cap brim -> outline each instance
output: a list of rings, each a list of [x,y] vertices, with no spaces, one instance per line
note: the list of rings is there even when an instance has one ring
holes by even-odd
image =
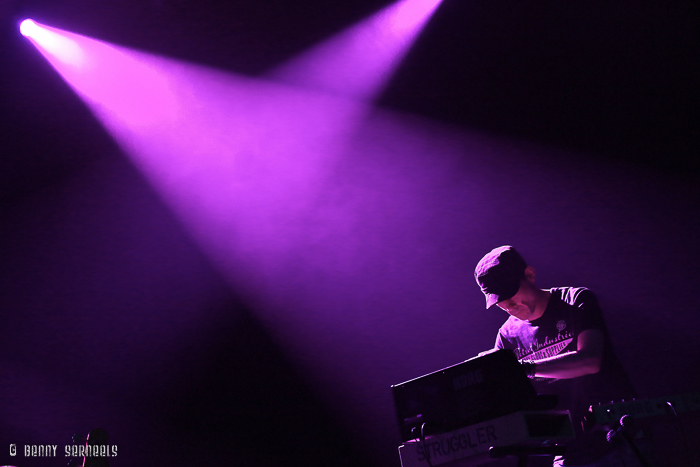
[[[489,309],[495,305],[500,301],[501,301],[499,297],[495,294],[485,294],[486,298],[486,309]]]

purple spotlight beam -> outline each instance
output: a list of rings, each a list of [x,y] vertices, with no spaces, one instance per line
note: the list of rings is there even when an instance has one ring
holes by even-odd
[[[161,125],[176,118],[178,109],[176,99],[166,78],[155,70],[146,55],[127,51],[103,42],[40,24],[26,19],[19,28],[73,89],[90,104],[94,112],[104,119],[116,120],[120,123],[138,127],[149,127]]]
[[[68,35],[59,30],[42,25],[30,19],[26,19],[20,23],[20,30],[21,34],[28,38],[52,64],[55,68],[61,64],[81,69],[85,64],[85,57],[84,52],[78,44]]]
[[[236,76],[128,50],[75,34],[39,25],[40,35],[31,40],[63,78],[84,100],[137,166],[146,174],[216,263],[230,272],[230,264],[220,258],[237,258],[242,262],[274,262],[278,251],[287,250],[290,236],[279,235],[279,226],[297,224],[299,215],[317,202],[319,190],[347,142],[347,133],[357,126],[358,115],[364,112],[365,104],[316,92]],[[66,44],[83,58],[82,63],[61,59]]]
[[[256,316],[297,363],[318,373],[330,395],[343,385],[334,384],[348,368],[336,366],[355,352],[357,339],[370,339],[365,330],[375,328],[374,306],[383,307],[381,300],[414,276],[375,288],[365,281],[365,268],[384,271],[374,260],[402,270],[406,241],[391,241],[397,247],[383,252],[384,236],[393,234],[398,221],[403,236],[410,240],[412,216],[422,197],[413,195],[420,183],[381,165],[387,152],[405,155],[404,148],[386,149],[397,141],[406,141],[412,150],[421,151],[408,132],[378,123],[378,132],[389,137],[362,147],[362,134],[370,132],[377,122],[363,123],[368,103],[308,89],[249,79],[137,52],[39,24],[29,38],[85,102],[168,203],[204,251],[242,295],[255,304]],[[321,79],[320,86],[337,76],[348,76],[350,95],[367,98],[377,91],[425,17],[406,7],[422,3],[406,0],[376,15],[373,20],[343,36],[348,58],[358,61],[356,71],[351,60],[334,59],[333,52],[320,58],[338,66]],[[359,414],[341,415],[353,425],[366,424]],[[347,294],[347,284],[363,292],[356,300]],[[367,348],[381,350],[380,342],[365,342]],[[352,320],[339,319],[337,310],[345,310]],[[373,358],[370,351],[352,364]],[[364,58],[360,52],[368,48],[376,53]],[[297,69],[306,80],[309,70]],[[367,308],[354,300],[374,304]],[[358,62],[370,59],[364,68]]]
[[[271,78],[287,83],[365,100],[371,100],[379,94],[421,30],[442,0],[401,0],[382,10],[372,17],[317,46],[300,57],[294,59],[270,73]]]

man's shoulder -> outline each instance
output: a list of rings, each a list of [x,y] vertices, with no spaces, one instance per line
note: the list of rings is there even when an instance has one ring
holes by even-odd
[[[549,290],[554,298],[572,306],[579,306],[585,303],[597,303],[597,300],[594,294],[586,287],[556,287]]]

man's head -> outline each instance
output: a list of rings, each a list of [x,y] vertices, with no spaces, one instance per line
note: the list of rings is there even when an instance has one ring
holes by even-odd
[[[475,270],[475,278],[486,298],[487,309],[496,304],[511,315],[521,320],[532,320],[542,316],[550,293],[538,289],[535,285],[535,272],[512,246],[503,246],[494,249],[480,260]]]
[[[486,307],[488,308],[517,294],[526,269],[527,264],[519,253],[511,246],[502,246],[494,249],[483,257],[477,265],[474,274],[476,280],[486,298]]]

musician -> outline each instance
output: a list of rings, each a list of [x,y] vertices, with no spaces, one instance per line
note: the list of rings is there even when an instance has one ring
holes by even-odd
[[[563,287],[541,289],[535,285],[535,271],[512,246],[501,246],[484,255],[475,270],[475,278],[486,298],[487,309],[497,306],[510,315],[498,332],[495,347],[499,349],[511,349],[524,366],[539,394],[556,394],[559,398],[558,409],[570,410],[577,435],[581,432],[580,423],[590,405],[636,397],[630,380],[615,356],[598,301],[591,291],[585,288]]]

